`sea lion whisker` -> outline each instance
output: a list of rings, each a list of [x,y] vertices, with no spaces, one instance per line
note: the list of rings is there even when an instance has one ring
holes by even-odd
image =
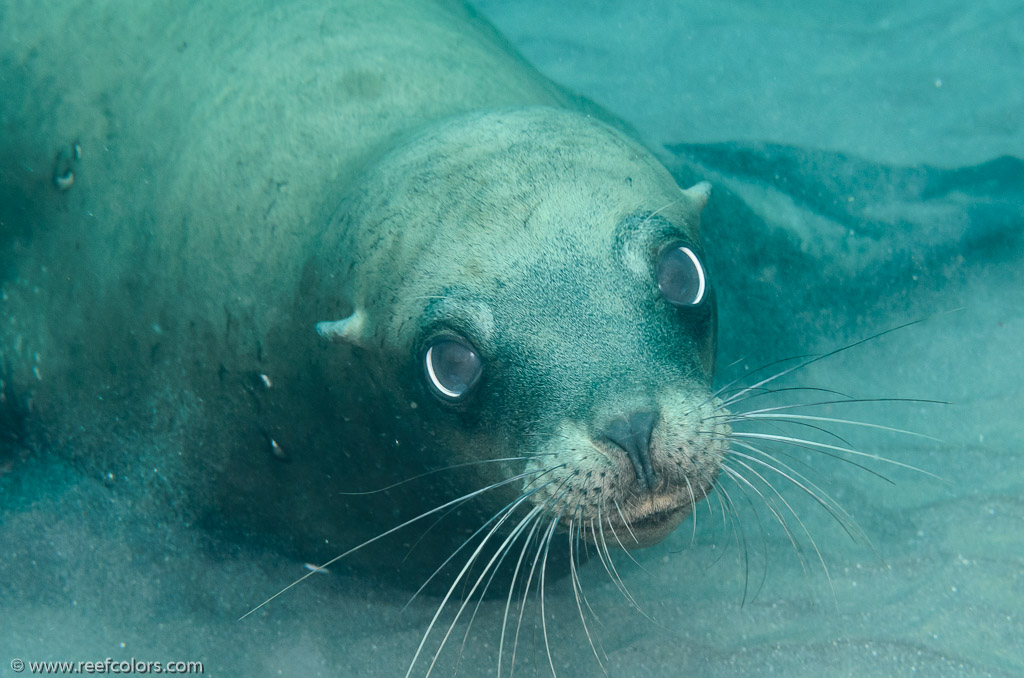
[[[788,392],[806,392],[825,393],[851,400],[855,397],[843,392],[823,387],[800,385],[750,388],[746,387],[729,391],[730,395],[723,399],[723,404],[717,409],[724,409],[727,405],[731,407],[741,402],[745,402],[756,397],[760,397]],[[740,398],[741,392],[749,392],[749,394]]]
[[[756,417],[748,417],[741,413],[734,418],[728,421],[731,429],[736,424],[765,421],[763,425],[770,429],[783,434],[790,430],[783,424],[788,424],[796,427],[800,427],[816,431],[845,445],[853,447],[853,443],[835,432],[822,426],[803,421],[787,418],[784,414],[777,418],[763,419]]]
[[[690,546],[692,547],[695,542],[697,527],[697,501],[688,475],[684,475],[683,478],[685,482],[689,496],[690,496],[691,512],[693,526],[691,535]]]
[[[511,516],[515,508],[527,500],[532,492],[523,495],[500,513],[501,518],[490,527],[453,581],[437,608],[421,639],[420,643],[411,661],[405,677],[410,676],[417,660],[432,630],[458,585],[479,557],[488,542]],[[429,677],[443,648],[460,616],[468,604],[480,583],[503,549],[500,545],[457,611],[453,620],[434,655],[426,674]],[[509,543],[519,532],[514,529],[506,538],[502,545]],[[542,507],[536,505],[527,516],[543,511]],[[480,531],[479,530],[456,549],[456,553]],[[485,525],[493,521],[493,516]],[[522,519],[518,525],[523,524]]]
[[[604,533],[604,522],[599,503],[597,519],[598,524],[601,528],[596,535],[600,538],[598,549],[599,555],[603,550],[604,556],[607,560],[607,564],[613,574],[613,581],[617,583],[620,591],[624,596],[633,606],[637,611],[653,623],[657,623],[639,604],[632,595],[615,565],[606,541]]]
[[[603,623],[598,614],[592,607],[582,589],[582,580],[580,574],[582,566],[580,559],[580,544],[582,543],[585,550],[587,547],[587,542],[584,536],[584,523],[581,511],[576,517],[575,552],[575,565],[580,586],[580,593],[589,611],[597,623]],[[589,550],[584,552],[589,556]]]
[[[635,543],[639,544],[639,541],[636,536],[633,532],[630,523],[623,513],[619,504],[617,500],[613,498],[613,502],[615,506],[619,516],[626,528]]]
[[[519,602],[519,612],[512,644],[512,655],[510,659],[510,678],[514,671],[519,635],[533,579],[536,573],[536,567],[543,548],[542,543],[537,541],[536,548],[522,591],[522,596]],[[505,614],[507,619],[508,609],[513,595],[516,578],[525,555],[535,542],[535,540],[543,540],[542,534],[546,528],[541,528],[543,521],[537,520],[524,543],[509,591],[509,598],[506,602]],[[558,505],[570,490],[566,488],[556,495],[549,496],[542,504],[547,516],[556,522],[553,514],[548,508]],[[570,479],[566,478],[559,484],[559,489],[564,488]],[[502,636],[501,641],[503,647],[505,625],[503,620]],[[501,652],[499,649],[499,677],[500,675]]]
[[[734,516],[728,511],[726,506],[723,502],[721,496],[719,496],[720,513],[722,513],[723,521],[723,529],[725,530],[729,529],[730,524],[735,520]],[[706,493],[706,499],[710,504],[710,496],[712,495]],[[711,487],[713,488],[717,488],[717,483]]]
[[[361,496],[374,494],[387,491],[400,486],[431,475],[461,468],[491,463],[519,461],[528,461],[534,456],[540,455],[532,455],[530,456],[523,456],[476,460],[451,465],[421,473],[378,489],[364,491],[348,492],[338,492],[339,495],[346,496]]]
[[[721,468],[724,473],[752,491],[759,496],[763,503],[775,518],[777,523],[781,526],[786,536],[793,548],[803,571],[805,578],[809,576],[806,560],[795,537],[784,516],[779,512],[771,498],[766,496],[751,482],[741,473],[724,463]]]
[[[425,677],[429,677],[455,626],[485,577],[489,585],[509,548],[519,536],[525,527],[544,511],[543,506],[534,506],[526,516],[520,520],[499,546],[486,565],[462,602],[433,656]],[[472,565],[489,538],[495,534],[502,524],[512,513],[514,507],[505,514],[503,519],[493,526],[474,554],[467,562],[463,570],[449,589],[449,596],[462,577]],[[473,620],[486,592],[486,585],[468,624],[463,642],[463,647],[471,629]],[[435,616],[435,620],[443,610],[448,597],[446,597],[439,606]],[[429,625],[423,640],[431,633]],[[528,497],[520,497],[519,504]],[[411,665],[407,677],[412,669]]]
[[[605,559],[605,555],[600,547],[600,543],[598,539],[598,531],[595,527],[595,519],[591,517],[589,524],[595,547],[595,551],[609,578],[624,597],[628,599],[628,595],[624,592],[612,571],[609,567]]]
[[[818,401],[802,403],[793,403],[745,411],[740,414],[753,414],[814,407],[826,405],[839,405],[865,403],[896,403],[929,404],[949,405],[954,404],[948,401],[914,398],[898,398],[894,397],[880,398],[851,398],[845,397],[841,400]],[[725,412],[721,414],[708,416],[707,419],[728,417],[733,412]],[[828,391],[827,389],[807,389],[816,390]],[[798,390],[796,389],[778,389],[783,390]]]
[[[408,548],[400,563],[405,564],[422,541],[431,533],[433,529],[459,508],[459,504],[450,508],[439,516],[422,532]]]
[[[699,503],[710,497],[708,488],[716,488],[715,478],[710,475],[702,467],[696,467],[697,474],[707,483],[707,487],[700,487],[701,494],[700,499],[693,497],[693,491],[688,479],[684,476],[693,499],[692,510],[695,515],[697,511]],[[707,506],[710,521],[714,521],[713,509],[710,505],[710,501],[703,501]],[[712,437],[724,439],[728,443],[728,437],[722,436],[712,436]],[[693,529],[696,530],[696,525]]]
[[[940,439],[914,431],[861,421],[819,416],[792,414],[773,414],[768,412],[782,408],[769,408],[765,410],[742,413],[742,417],[746,420],[777,419],[785,421],[796,420],[814,421],[876,429],[925,439],[937,442],[945,442]]]
[[[754,355],[755,351],[751,351],[736,359],[719,370],[722,372],[726,371],[734,367]]]
[[[786,388],[766,390],[764,394],[776,394],[785,391],[814,391],[830,393],[841,396],[843,399],[792,403],[784,405],[760,408],[743,412],[736,412],[735,409],[725,410],[719,414],[711,415],[705,419],[724,419],[728,421],[729,417],[735,414],[744,414],[809,408],[830,405],[844,405],[870,403],[903,403],[920,404],[951,405],[951,402],[931,399],[909,398],[856,398],[843,393],[828,389],[809,387],[791,387]]]
[[[704,502],[709,514],[709,520],[713,525],[714,521],[713,507],[711,506],[711,502],[705,501]],[[699,472],[709,484],[709,486],[713,486],[713,479],[706,475],[703,470],[699,470]],[[708,493],[707,489],[702,487],[702,500],[708,498]]]
[[[782,444],[792,447],[809,450],[817,455],[822,455],[843,463],[850,465],[892,485],[896,485],[896,482],[884,474],[866,465],[832,452],[807,445],[795,443],[782,443],[775,441],[778,444]],[[801,460],[788,453],[783,449],[779,449],[777,453],[787,457],[798,463],[803,463]],[[740,444],[735,434],[738,433],[734,431],[729,433],[727,437],[731,444]]]
[[[710,402],[717,398],[721,398],[723,394],[728,393],[732,387],[737,385],[760,372],[781,364],[798,360],[804,360],[815,356],[811,354],[806,355],[795,356],[779,359],[765,364],[740,376],[733,379],[711,393],[706,402]],[[764,381],[748,387],[741,387],[738,392],[756,389],[764,383],[768,383],[776,375],[773,375]],[[781,371],[774,374],[781,374]]]
[[[784,376],[841,353],[891,333],[919,323],[926,319],[918,319],[885,330],[825,353],[805,357],[810,358],[799,364],[781,371],[757,383],[754,387],[759,387],[776,380]],[[732,397],[726,404],[736,402],[736,397]]]
[[[755,453],[771,460],[774,464],[758,458],[733,450],[731,454],[738,457],[743,458],[769,469],[784,478],[804,492],[828,512],[852,539],[859,540],[870,543],[868,537],[848,512],[843,508],[841,504],[819,486],[805,476],[775,457],[754,446],[739,442],[737,444]]]
[[[403,606],[403,612],[430,583],[458,554],[464,548],[485,530],[496,520],[504,522],[511,513],[528,498],[557,480],[552,479],[542,485],[527,492],[522,493],[514,500],[498,511],[459,545],[429,576],[420,586]]]
[[[756,589],[750,597],[751,602],[758,597],[767,582],[769,555],[769,547],[766,528],[760,512],[755,504],[751,495],[741,484],[737,486],[751,510],[757,523],[762,542],[762,554],[764,565],[762,569],[760,581]],[[744,570],[745,584],[749,576],[750,565],[748,560]],[[723,491],[728,498],[729,495],[723,486],[719,486],[719,489]],[[741,604],[745,604],[746,600],[746,589],[744,596]],[[733,503],[734,510],[736,510],[738,516],[738,507]],[[742,529],[742,523],[739,528]]]
[[[336,556],[307,573],[248,611],[239,618],[239,622],[263,607],[278,597],[323,569],[328,567],[351,554],[396,532],[426,517],[445,510],[454,505],[468,501],[473,498],[489,491],[534,475],[542,471],[542,468],[537,470],[529,470],[511,477],[501,480],[452,500],[419,515],[383,532]]]
[[[943,480],[941,477],[926,470],[876,454],[864,452],[853,448],[837,446],[810,440],[764,433],[742,432],[732,431],[731,438],[749,438],[781,442],[844,453],[863,458],[871,459],[918,472],[938,480]]]
[[[661,207],[655,210],[645,217],[645,219],[641,222],[640,227],[645,225],[655,216],[666,209],[682,202],[683,198],[681,196],[668,202]]]
[[[538,529],[543,521],[535,519],[524,542],[515,566],[509,586],[509,590],[503,615],[499,641],[499,648],[497,662],[497,676],[500,678],[501,674],[507,624],[512,600],[522,564]],[[525,595],[521,604],[525,607]],[[518,625],[515,637],[518,638]],[[521,606],[520,617],[521,622],[522,610]],[[514,663],[514,651],[512,660]],[[510,672],[514,670],[514,665]]]
[[[740,459],[732,456],[729,460],[742,466],[755,476],[771,490],[787,509],[796,521],[810,542],[822,567],[837,606],[838,602],[833,581],[827,564],[821,551],[806,525],[793,507],[777,489],[774,485],[755,469]]]
[[[541,620],[542,632],[546,653],[553,678],[556,678],[557,674],[551,652],[546,622],[545,605],[545,593],[546,569],[550,547],[556,528],[560,521],[564,511],[564,507],[553,519],[544,541],[544,554],[542,559],[539,583]]]
[[[401,562],[405,563],[421,542],[429,535],[431,531],[453,512],[459,508],[459,504],[451,507],[443,513],[422,532],[407,550]],[[556,470],[564,465],[552,467],[544,469],[539,469],[540,473],[526,483],[524,487],[524,492],[550,472]],[[502,509],[496,512],[496,515],[500,513]],[[545,487],[550,483],[545,483]]]
[[[808,392],[829,394],[843,398],[840,402],[856,400],[854,396],[837,390],[821,387],[797,385],[793,386],[763,387],[765,386],[745,388],[736,392],[728,398],[724,399],[719,409],[733,409],[738,405],[749,401],[755,398],[761,398],[788,392]]]
[[[527,578],[521,603],[513,642],[512,655],[510,661],[510,678],[515,667],[515,658],[517,651],[520,632],[530,586],[537,571],[537,565],[544,550],[543,543],[537,544],[537,546]],[[557,518],[553,516],[551,522],[551,527],[547,529],[553,530],[557,523]]]
[[[468,625],[460,651],[460,658],[464,649],[472,623],[491,583],[505,557],[511,550],[512,543],[509,543],[506,548],[503,544],[503,552],[501,557],[495,567],[491,569],[491,574],[486,585],[478,598],[478,601]],[[539,517],[541,511],[547,509],[548,502],[547,502],[535,508]],[[571,540],[570,536],[570,567],[572,567],[571,556],[572,558]],[[513,581],[510,585],[510,597],[514,586],[514,577]],[[525,525],[517,528],[521,532]],[[500,677],[500,657],[499,660],[499,670],[498,674]],[[504,622],[503,624],[502,636],[504,634]],[[570,521],[570,534],[571,530],[572,521]],[[535,517],[529,519],[534,522]],[[506,608],[506,619],[507,617],[507,606]],[[531,538],[528,536],[527,541]]]
[[[749,582],[750,564],[749,549],[743,524],[739,517],[738,509],[725,487],[720,484],[716,488],[722,511],[729,514],[734,539],[741,550],[741,560],[744,578],[744,588],[741,600],[741,607],[745,605],[749,591]],[[759,515],[755,509],[754,514],[763,537],[764,529]],[[766,579],[767,571],[766,567],[762,573],[762,580],[757,591],[754,596],[760,591]],[[748,494],[740,487],[741,492],[749,504],[753,507],[753,504]],[[725,556],[724,549],[722,553],[718,555],[714,562],[715,564]],[[762,539],[765,549],[765,557],[767,561],[767,541]]]
[[[595,644],[595,640],[589,628],[583,608],[584,603],[597,621],[597,617],[586,598],[582,588],[582,581],[580,577],[577,564],[579,541],[579,535],[581,520],[577,514],[570,522],[569,553],[570,579],[577,608],[586,637],[598,664],[604,674],[609,675]],[[575,521],[576,530],[574,535],[572,528]],[[601,654],[607,656],[602,647]],[[600,644],[599,637],[596,642]]]
[[[764,564],[756,590],[751,595],[749,583],[750,579],[751,557],[743,522],[738,519],[739,511],[730,494],[725,488],[721,487],[720,489],[737,517],[736,523],[741,538],[744,584],[744,591],[741,600],[741,607],[745,605],[748,599],[753,602],[764,588],[767,580],[768,568],[768,541],[766,537],[765,525],[761,518],[760,512],[756,510],[752,499],[746,491],[740,488],[742,496],[751,508],[760,534],[763,553]]]
[[[580,545],[582,544],[584,549],[583,551],[589,559],[589,553],[585,536],[585,523],[581,512],[577,517],[576,523],[575,546],[575,566],[580,587],[580,593],[590,613],[596,622],[604,624],[599,615],[591,605],[582,588],[582,570]]]
[[[623,544],[616,531],[615,531],[613,522],[609,520],[607,523],[608,527],[620,548],[623,552],[636,566],[649,575],[650,573],[647,569],[643,567]]]
[[[696,471],[707,484],[707,486],[716,490],[721,489],[720,485],[715,483],[713,478],[701,468]],[[732,516],[728,514],[720,496],[718,497],[723,519],[723,529],[728,531],[730,521]],[[703,495],[701,499],[706,501],[709,506],[709,519],[712,526],[714,525],[714,519],[711,506],[710,495],[707,489],[702,488]],[[715,560],[716,564],[720,558],[724,556],[724,551]]]
[[[723,529],[730,529],[736,521],[736,517],[726,504],[720,494],[716,493],[715,495],[718,501],[723,518]],[[711,502],[710,495],[707,500]]]

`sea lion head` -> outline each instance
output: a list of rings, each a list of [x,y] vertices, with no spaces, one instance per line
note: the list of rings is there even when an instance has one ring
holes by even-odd
[[[384,402],[371,408],[389,437],[414,441],[413,455],[430,467],[468,463],[466,492],[494,485],[495,506],[531,508],[593,541],[614,538],[628,548],[655,544],[673,530],[709,491],[724,457],[728,429],[711,388],[716,346],[715,292],[699,238],[699,220],[711,188],[704,183],[682,191],[649,151],[605,123],[577,113],[541,107],[471,114],[427,129],[369,167],[343,205],[324,243],[322,285],[343,320],[323,320],[316,329],[324,339],[356,347]]]

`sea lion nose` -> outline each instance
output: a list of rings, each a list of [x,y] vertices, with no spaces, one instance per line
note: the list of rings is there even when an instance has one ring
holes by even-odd
[[[634,468],[638,484],[641,490],[651,492],[657,481],[652,464],[650,450],[650,440],[653,429],[658,417],[658,411],[640,411],[612,421],[602,432],[603,436],[626,452]]]

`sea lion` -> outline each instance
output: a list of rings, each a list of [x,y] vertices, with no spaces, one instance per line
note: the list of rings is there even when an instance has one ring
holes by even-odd
[[[118,24],[140,30],[88,36],[91,52],[148,45],[138,60],[76,59],[74,40],[59,46],[31,29],[31,11],[6,18],[24,38],[9,49],[24,66],[4,103],[7,174],[14,197],[8,205],[0,351],[9,389],[30,406],[37,430],[89,471],[172,506],[186,520],[274,535],[323,560],[335,547],[445,505],[457,510],[418,552],[431,567],[468,533],[491,524],[497,534],[574,530],[587,540],[639,547],[659,542],[710,491],[725,451],[728,428],[710,389],[715,359],[715,288],[699,239],[699,218],[710,192],[706,183],[682,190],[649,150],[631,138],[623,124],[538,75],[481,19],[461,3],[412,1],[317,3],[267,3],[247,17],[232,17],[216,3],[198,5],[168,24],[146,28],[154,7],[117,6]],[[80,24],[103,26],[104,3],[58,8]],[[403,554],[377,552],[370,557],[378,568]],[[118,451],[141,440],[146,453],[128,458]],[[53,173],[18,170],[46,165],[53,156]],[[388,491],[368,496],[346,494],[385,487]],[[75,71],[74,88],[57,86]]]

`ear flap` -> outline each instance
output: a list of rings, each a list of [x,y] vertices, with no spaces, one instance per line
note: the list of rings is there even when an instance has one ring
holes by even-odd
[[[682,189],[682,193],[684,194],[699,216],[707,204],[711,194],[712,185],[706,181],[702,181],[687,189]]]
[[[334,342],[341,342],[356,345],[363,345],[368,330],[366,315],[361,309],[358,309],[349,316],[343,319],[335,321],[326,321],[318,322],[315,327],[318,335],[327,340]]]

